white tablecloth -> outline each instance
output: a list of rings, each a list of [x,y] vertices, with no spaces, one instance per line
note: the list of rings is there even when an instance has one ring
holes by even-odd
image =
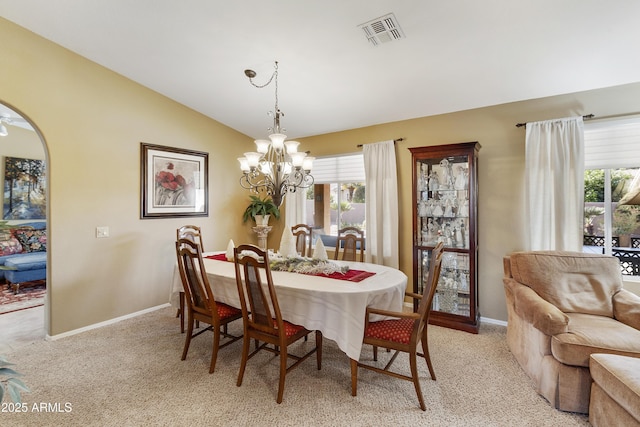
[[[272,271],[272,275],[277,292],[279,304],[284,319],[292,323],[301,325],[310,330],[320,330],[326,338],[334,340],[349,357],[357,360],[360,354],[364,330],[365,311],[367,306],[396,311],[401,311],[408,277],[399,270],[375,264],[354,262],[335,261],[352,269],[375,272],[376,274],[359,282],[354,282],[309,275],[286,272]],[[231,306],[240,307],[239,297],[235,277],[234,263],[204,258],[205,268],[216,299]],[[179,293],[183,289],[179,273],[176,265],[171,294],[171,304],[178,307]]]

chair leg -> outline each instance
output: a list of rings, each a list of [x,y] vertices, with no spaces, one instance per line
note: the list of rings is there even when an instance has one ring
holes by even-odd
[[[351,382],[352,396],[357,396],[357,383],[358,365],[358,361],[353,359],[350,359],[351,371]]]
[[[243,344],[242,355],[240,368],[237,381],[237,386],[241,386],[246,365],[248,358],[250,341],[250,337],[247,336],[247,330],[244,331]]]
[[[180,323],[181,333],[185,333],[184,324],[184,319],[185,321],[184,312],[185,312],[184,307],[185,303],[184,296],[184,292],[180,292],[179,295],[179,307],[176,318],[177,317],[181,318],[180,319]]]
[[[220,341],[220,326],[218,325],[219,326],[212,325],[213,335],[214,335],[213,344],[212,354],[209,372],[210,374],[214,372],[215,368]]]
[[[410,353],[410,365],[412,377],[416,393],[419,401],[420,407],[423,411],[426,411],[426,407],[421,391],[419,380],[417,364],[417,356],[415,351]]]
[[[189,348],[193,333],[193,320],[191,315],[190,314],[188,321],[188,328],[185,343],[181,360],[185,360]]]
[[[426,333],[424,333],[421,341],[422,343],[423,354],[427,364],[432,380],[436,381],[436,378],[433,366],[430,357],[428,346],[428,342],[427,338]]]
[[[285,346],[281,346],[280,351],[280,375],[278,389],[277,402],[278,404],[282,403],[284,390],[287,365],[287,349],[286,344]]]
[[[373,360],[376,361],[378,360],[378,348],[377,346],[373,346]]]
[[[315,330],[316,347],[317,367],[318,370],[321,370],[322,362],[322,347],[323,339],[322,332],[317,330],[316,332]]]

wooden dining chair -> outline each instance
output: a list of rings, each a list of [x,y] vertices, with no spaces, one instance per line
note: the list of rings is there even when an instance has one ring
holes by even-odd
[[[364,232],[360,229],[356,227],[346,227],[339,230],[334,254],[334,260],[355,261],[364,262],[364,253],[365,241]]]
[[[226,327],[230,322],[242,318],[241,310],[216,301],[207,277],[203,261],[200,245],[193,242],[189,239],[184,238],[176,241],[176,250],[180,274],[184,290],[188,321],[188,326],[186,338],[181,360],[185,360],[192,339],[206,331],[213,330],[213,346],[209,372],[214,373],[218,350],[238,340],[243,337],[229,334]],[[209,324],[210,326],[194,333],[194,325],[197,321]],[[224,343],[220,343],[221,336],[227,339]]]
[[[351,358],[351,370],[352,396],[357,396],[357,382],[358,368],[363,368],[404,380],[412,381],[422,410],[426,411],[426,407],[421,390],[418,376],[417,355],[425,358],[432,380],[436,379],[429,353],[427,335],[429,314],[440,274],[443,247],[443,243],[439,243],[432,251],[429,264],[429,275],[422,295],[406,291],[405,296],[420,300],[417,312],[397,312],[377,309],[370,307],[366,308],[365,328],[363,343],[373,345],[373,360],[377,362],[377,348],[381,347],[396,351],[383,369]],[[404,375],[390,370],[391,366],[400,352],[405,352],[409,354],[411,376]],[[374,314],[391,317],[392,319],[371,322],[369,317]],[[418,353],[418,344],[421,340],[423,353]]]
[[[312,229],[310,225],[304,224],[298,224],[291,227],[292,233],[296,241],[296,249],[299,254],[303,257],[312,256],[313,251],[312,246]]]
[[[202,252],[205,252],[203,244],[202,232],[200,227],[193,225],[184,225],[177,229],[176,234],[176,240],[184,239],[188,239],[195,243],[199,244]]]
[[[305,337],[312,332],[302,326],[293,324],[283,319],[278,302],[269,264],[268,253],[253,245],[239,245],[234,251],[236,280],[240,298],[244,329],[243,350],[237,386],[241,386],[247,362],[251,358],[261,350],[269,351],[280,355],[280,369],[277,399],[277,403],[282,403],[286,374],[296,367],[315,352],[317,361],[317,369],[321,370],[322,352],[322,335],[321,331],[315,331],[315,347],[302,356],[295,355],[288,353],[288,347],[295,342]],[[251,339],[261,342],[253,352],[249,353]],[[296,361],[287,367],[288,357]]]
[[[176,230],[176,242],[183,238],[189,240],[200,245],[201,251],[204,252],[203,242],[202,237],[201,228],[197,226],[193,225],[184,225]],[[181,333],[185,333],[184,322],[184,306],[185,302],[184,297],[184,292],[179,292],[179,307],[175,316],[180,318],[180,325]]]

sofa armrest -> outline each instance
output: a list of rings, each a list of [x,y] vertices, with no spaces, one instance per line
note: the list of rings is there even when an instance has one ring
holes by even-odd
[[[640,297],[628,290],[622,289],[613,296],[613,311],[615,319],[636,329],[640,330]]]
[[[511,293],[515,312],[532,325],[546,335],[550,336],[569,331],[568,330],[569,317],[559,309],[542,298],[534,291],[527,286],[522,284],[511,278],[505,277],[503,279],[506,292]]]

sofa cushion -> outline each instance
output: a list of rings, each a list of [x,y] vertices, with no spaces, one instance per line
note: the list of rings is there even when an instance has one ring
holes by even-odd
[[[24,254],[20,256],[8,258],[5,262],[5,267],[14,267],[14,270],[6,270],[9,271],[22,271],[33,270],[46,269],[47,258],[47,254],[43,252],[37,252],[39,253]]]
[[[14,234],[17,239],[22,245],[24,252],[41,252],[46,251],[47,239],[46,230],[24,229],[15,229]]]
[[[640,421],[640,359],[608,354],[592,354],[590,361],[590,372],[593,379],[605,393],[638,421]]]
[[[539,295],[565,313],[583,313],[609,317],[613,317],[613,307],[612,298],[622,287],[622,281],[619,263],[615,257],[603,255],[563,251],[534,251],[530,252],[517,252],[510,255],[510,264],[511,273],[514,279],[530,287]]]
[[[609,317],[575,313],[569,315],[569,332],[555,335],[551,338],[551,348],[553,356],[562,363],[574,366],[589,367],[589,356],[594,353],[605,353],[636,357],[640,357],[640,331]]]
[[[19,240],[12,236],[11,236],[6,239],[0,240],[0,256],[4,256],[16,254],[21,253],[23,249],[22,245]]]

